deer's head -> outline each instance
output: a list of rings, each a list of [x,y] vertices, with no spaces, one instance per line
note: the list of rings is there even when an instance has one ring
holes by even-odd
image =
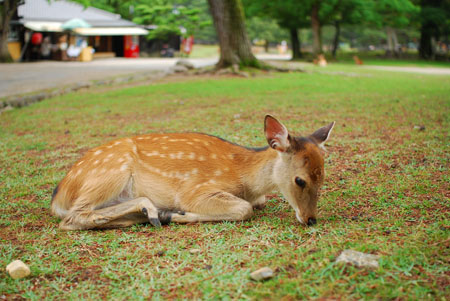
[[[297,219],[303,224],[312,225],[316,223],[317,217],[317,206],[320,189],[323,183],[324,177],[324,161],[322,151],[324,143],[327,141],[335,123],[333,122],[326,126],[319,129],[312,134],[306,137],[297,137],[291,136],[285,126],[273,117],[268,114],[265,119],[265,134],[270,147],[278,152],[278,158],[274,166],[273,178],[280,191],[288,201],[291,206],[295,211]]]

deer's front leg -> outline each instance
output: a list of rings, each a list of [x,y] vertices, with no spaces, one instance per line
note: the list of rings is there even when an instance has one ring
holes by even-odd
[[[261,196],[251,203],[254,209],[256,209],[261,210],[259,209],[264,209],[266,205],[266,198],[264,194],[263,196]]]
[[[179,223],[186,223],[212,221],[236,221],[245,220],[251,217],[253,213],[253,209],[250,203],[227,192],[214,190],[207,190],[201,192],[189,199],[182,200],[180,204],[184,214],[180,213],[171,213],[171,221]]]

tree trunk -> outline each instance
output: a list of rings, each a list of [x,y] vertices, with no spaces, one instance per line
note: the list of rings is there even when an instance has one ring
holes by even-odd
[[[340,31],[340,23],[341,22],[337,21],[335,23],[335,33],[334,37],[333,44],[332,54],[333,58],[336,58],[337,51],[339,47]]]
[[[419,57],[426,60],[434,58],[433,57],[433,52],[434,54],[433,47],[432,39],[433,35],[433,27],[431,24],[427,23],[423,23],[421,27],[421,32],[419,48]]]
[[[313,37],[313,55],[316,56],[323,53],[322,46],[322,41],[321,26],[319,16],[319,10],[320,6],[318,1],[315,1],[313,5],[312,4],[311,19],[311,26]]]
[[[289,30],[290,34],[292,49],[292,60],[294,60],[302,58],[301,47],[300,41],[297,28],[290,28]]]
[[[8,36],[10,28],[10,22],[12,17],[17,9],[18,1],[14,0],[4,0],[2,5],[0,5],[0,24],[1,28],[0,29],[0,62],[11,62],[12,60],[11,56],[8,50]]]
[[[386,29],[387,36],[387,40],[388,46],[386,52],[386,56],[389,57],[394,57],[394,56],[398,57],[399,53],[398,52],[398,41],[396,33],[394,28],[388,27]]]
[[[208,0],[209,5],[219,41],[220,49],[220,59],[216,66],[218,68],[225,68],[229,66],[237,64],[241,66],[247,66],[260,67],[260,64],[251,51],[251,45],[247,35],[245,27],[243,10],[241,0]]]

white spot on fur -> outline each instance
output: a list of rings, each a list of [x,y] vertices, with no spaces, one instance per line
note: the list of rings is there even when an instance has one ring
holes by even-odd
[[[152,141],[155,141],[159,140],[159,137],[156,137],[152,138]]]
[[[217,154],[213,153],[212,155],[211,153],[211,158],[213,159],[217,159]]]
[[[143,140],[145,138],[143,137],[138,137],[137,140]]]
[[[193,160],[196,158],[196,154],[193,152],[191,152],[188,157],[188,159]]]
[[[98,155],[102,153],[104,151],[100,150],[97,150],[94,154],[94,155]]]
[[[175,158],[179,159],[182,159],[184,154],[184,152],[181,152],[181,151],[177,153],[177,157]]]
[[[113,144],[115,145],[117,145],[121,144],[121,141],[118,141]]]
[[[220,176],[224,173],[220,170],[216,170],[214,173],[215,176]]]
[[[76,166],[80,166],[84,161],[84,160],[81,161],[76,164]]]
[[[162,146],[163,151],[164,150],[167,150],[169,148],[166,146]]]
[[[97,160],[92,164],[97,165],[99,162],[99,160]]]
[[[81,174],[82,170],[83,169],[79,168],[76,173],[75,176],[79,176]]]
[[[164,139],[168,139],[170,137],[168,136],[164,136],[160,138]]]
[[[149,157],[154,156],[158,156],[159,154],[159,152],[157,151],[153,151],[151,152],[143,152],[145,155]]]
[[[170,155],[169,153],[169,157],[172,159],[175,159],[176,158],[176,154],[172,153]]]
[[[202,155],[200,156],[199,156],[198,160],[201,161],[206,161],[206,158]]]
[[[120,167],[120,171],[124,171],[128,168],[128,164],[124,164]]]
[[[110,145],[106,146],[108,149],[110,149],[114,146],[113,145]]]
[[[166,158],[166,155],[164,154],[160,154],[160,156],[158,157],[162,158]]]
[[[205,146],[209,146],[211,144],[205,141],[203,143]]]
[[[198,174],[198,169],[196,168],[194,168],[191,172],[192,175],[194,175]]]
[[[226,172],[227,172],[231,169],[229,167],[225,167],[224,170]]]
[[[118,161],[120,163],[124,162],[126,159],[124,158],[119,158]]]
[[[195,144],[192,142],[187,142],[187,144],[191,145]]]
[[[177,142],[180,140],[176,139],[170,139],[167,141],[172,142]]]

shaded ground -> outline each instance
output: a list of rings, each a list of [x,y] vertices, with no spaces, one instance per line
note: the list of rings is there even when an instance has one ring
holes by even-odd
[[[31,266],[32,275],[28,278],[16,281],[0,272],[0,295],[8,299],[113,299],[199,299],[389,299],[447,299],[450,293],[449,242],[450,216],[448,130],[450,123],[450,76],[407,74],[332,65],[325,69],[319,68],[307,73],[266,73],[250,78],[199,76],[186,79],[180,76],[166,78],[150,85],[98,87],[45,100],[24,108],[3,112],[0,122],[0,267],[15,259],[21,259]],[[268,196],[269,204],[249,221],[175,225],[155,229],[145,224],[120,230],[63,232],[57,229],[58,220],[50,215],[48,209],[52,190],[76,160],[90,148],[117,138],[151,132],[197,131],[213,134],[243,145],[260,146],[267,144],[262,132],[265,113],[275,114],[293,133],[305,135],[333,120],[338,121],[326,149],[326,178],[319,204],[318,224],[313,227],[301,227],[296,221],[293,210],[276,192]],[[334,262],[341,251],[348,248],[381,256],[379,269],[371,270],[339,265]],[[249,272],[267,265],[276,271],[274,278],[265,282],[254,282],[249,279]],[[200,249],[200,253],[189,253],[192,248]]]

